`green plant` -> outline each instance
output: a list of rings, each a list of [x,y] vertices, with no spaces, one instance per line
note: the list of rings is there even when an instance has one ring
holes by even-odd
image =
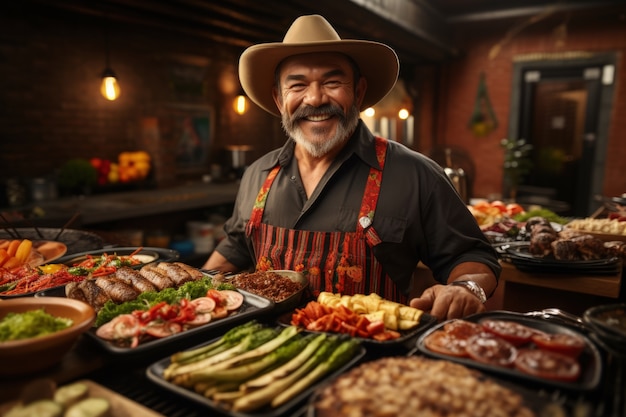
[[[532,149],[532,145],[528,144],[524,139],[511,139],[505,138],[501,140],[501,147],[504,148],[504,161],[503,165],[504,177],[504,181],[510,190],[515,190],[522,180],[524,175],[528,173],[532,167],[532,162],[530,158],[530,153]]]
[[[75,158],[67,161],[61,167],[58,174],[58,181],[59,187],[66,191],[73,192],[84,191],[81,189],[91,187],[96,185],[98,176],[97,171],[88,160],[80,158]]]

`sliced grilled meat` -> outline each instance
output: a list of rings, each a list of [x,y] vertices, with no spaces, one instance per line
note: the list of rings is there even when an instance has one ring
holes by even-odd
[[[200,270],[191,266],[181,262],[174,262],[173,264],[178,266],[182,268],[188,273],[189,273],[194,281],[196,280],[200,280],[204,275]]]
[[[122,280],[136,289],[140,292],[152,292],[158,290],[156,286],[149,280],[140,274],[138,271],[128,267],[122,267],[117,270],[115,274],[116,277]]]
[[[95,283],[104,290],[114,303],[122,303],[136,299],[140,292],[136,289],[122,280],[109,276],[107,277],[99,277],[95,279]]]
[[[165,271],[158,269],[154,264],[150,264],[143,266],[140,270],[140,274],[147,279],[156,286],[158,290],[162,290],[166,288],[170,288],[175,286],[174,281],[169,278],[164,272]]]
[[[571,240],[567,239],[557,239],[551,243],[552,251],[555,259],[560,260],[575,260],[579,259],[578,256],[577,247],[576,243]]]
[[[597,238],[591,235],[580,235],[582,236],[573,237],[571,240],[575,242],[577,246],[577,250],[581,259],[586,260],[596,260],[605,258],[607,250],[604,245],[604,242]]]
[[[557,239],[556,234],[548,233],[541,233],[537,234],[533,234],[530,239],[529,250],[531,254],[542,256],[548,256],[552,250],[551,243]]]
[[[88,303],[93,307],[96,312],[100,310],[104,305],[108,301],[112,298],[100,287],[96,285],[95,280],[91,279],[86,279],[79,283],[79,286],[83,293]]]
[[[157,265],[157,269],[159,269],[165,273],[175,284],[177,287],[185,283],[193,280],[193,278],[186,270],[179,266],[173,263],[166,262],[162,262]]]
[[[66,297],[77,300],[82,301],[89,304],[89,302],[84,294],[83,289],[79,286],[79,282],[68,282],[65,287],[65,291]]]

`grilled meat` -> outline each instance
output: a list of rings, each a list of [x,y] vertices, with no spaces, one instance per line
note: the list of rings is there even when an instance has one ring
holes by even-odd
[[[204,275],[201,271],[196,268],[190,266],[181,262],[174,262],[173,264],[182,268],[192,277],[192,280],[200,280]]]
[[[183,268],[173,263],[162,262],[157,265],[157,269],[161,270],[165,274],[174,282],[177,287],[185,283],[193,280],[193,277]]]
[[[95,279],[95,283],[106,292],[113,302],[118,303],[134,300],[141,293],[136,289],[122,280],[114,277],[109,276],[107,277],[99,277]]]
[[[156,286],[158,290],[162,290],[166,288],[170,288],[175,286],[174,281],[167,276],[164,271],[159,269],[153,264],[148,264],[140,269],[140,274],[147,279]]]
[[[606,249],[604,245],[604,242],[597,238],[590,235],[580,235],[582,236],[573,237],[571,240],[575,242],[580,259],[587,260],[593,260],[602,259],[606,257]]]
[[[578,254],[577,247],[576,243],[571,240],[567,239],[557,239],[551,242],[552,253],[557,260],[574,260],[578,259]]]
[[[539,233],[537,234],[532,234],[530,240],[529,248],[529,252],[534,255],[545,256],[549,255],[552,251],[552,242],[557,239],[557,235],[550,233]]]
[[[88,304],[90,304],[97,312],[101,309],[107,301],[111,300],[111,297],[100,287],[96,284],[94,279],[86,279],[79,283],[78,284],[78,290],[82,291],[84,297]],[[66,294],[71,297],[70,293],[74,291],[70,288],[68,293],[68,288],[66,285]]]
[[[135,288],[140,292],[150,292],[157,291],[157,287],[149,280],[143,276],[137,271],[131,268],[127,267],[123,267],[116,270],[115,276]]]

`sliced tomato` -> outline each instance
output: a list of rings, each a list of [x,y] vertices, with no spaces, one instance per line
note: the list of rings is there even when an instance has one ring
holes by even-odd
[[[366,330],[368,334],[373,335],[380,334],[378,333],[383,333],[385,330],[385,326],[383,321],[382,320],[378,320],[370,323],[366,326]]]
[[[517,350],[514,345],[503,339],[492,334],[482,333],[482,334],[474,336],[467,340],[466,351],[471,358],[477,361],[485,364],[503,367],[509,367],[513,366],[517,354]]]
[[[217,306],[216,306],[214,310],[210,313],[213,319],[217,319],[227,317],[229,312],[225,307],[219,305]]]
[[[232,290],[222,290],[221,293],[224,298],[224,306],[227,310],[231,311],[239,309],[244,302],[244,298],[242,294],[236,291]]]
[[[210,313],[199,313],[195,315],[193,319],[188,320],[183,324],[190,326],[199,326],[208,323],[212,320],[212,314]]]
[[[193,308],[197,314],[204,313],[211,313],[216,307],[216,301],[211,297],[200,297],[190,301],[190,304]]]
[[[532,336],[532,340],[539,348],[567,355],[576,358],[581,354],[585,347],[585,342],[582,337],[572,334],[561,333],[555,334],[539,333]]]
[[[158,338],[162,338],[178,333],[182,332],[182,327],[180,324],[171,322],[152,322],[144,327],[144,332],[150,336]]]
[[[455,319],[445,323],[443,327],[444,331],[454,337],[460,339],[467,339],[484,331],[482,326],[476,323],[465,320],[459,319]]]
[[[458,357],[467,357],[468,353],[466,349],[467,345],[467,340],[465,339],[456,338],[443,330],[435,330],[424,338],[424,346],[430,351],[441,354]]]
[[[517,347],[530,342],[532,337],[537,331],[518,322],[512,321],[491,319],[487,319],[480,322],[480,323],[486,331],[491,333],[511,343]]]
[[[577,360],[569,356],[555,352],[539,349],[521,349],[518,353],[515,363],[516,369],[527,374],[546,379],[568,382],[576,381],[580,375],[581,369]]]

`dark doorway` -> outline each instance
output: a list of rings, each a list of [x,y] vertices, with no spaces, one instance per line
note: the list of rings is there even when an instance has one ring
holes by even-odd
[[[524,139],[533,146],[531,153],[532,169],[524,178],[517,191],[518,201],[523,204],[537,204],[566,216],[586,217],[594,210],[594,196],[600,194],[603,177],[603,168],[606,155],[606,132],[602,132],[601,120],[609,115],[602,113],[606,110],[603,102],[609,92],[612,97],[612,64],[606,57],[595,61],[577,60],[523,63],[516,66],[517,85],[516,102],[511,111],[516,114],[514,134],[517,139]],[[607,86],[611,87],[610,91],[605,90]]]

